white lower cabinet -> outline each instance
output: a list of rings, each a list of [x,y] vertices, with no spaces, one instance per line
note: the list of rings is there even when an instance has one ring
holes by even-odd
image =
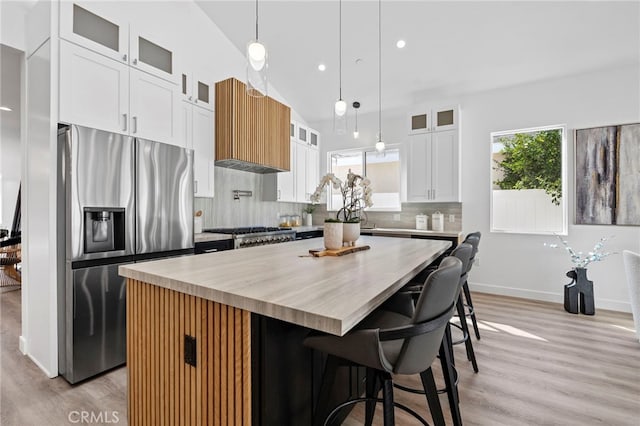
[[[60,44],[60,76],[59,121],[181,146],[184,146],[178,132],[178,86],[168,81],[132,68],[127,65],[61,39]]]
[[[447,131],[435,132],[410,136],[407,145],[407,202],[459,202],[459,147],[457,130]]]
[[[179,137],[183,142],[185,147],[189,148],[194,150],[194,195],[198,197],[214,197],[214,176],[215,172],[214,163],[215,147],[214,112],[204,108],[197,106],[182,100],[180,107],[179,117],[180,115]]]

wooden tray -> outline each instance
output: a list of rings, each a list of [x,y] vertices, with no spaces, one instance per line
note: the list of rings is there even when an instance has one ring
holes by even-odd
[[[343,247],[339,249],[334,250],[330,250],[322,248],[318,249],[310,249],[309,252],[312,256],[316,257],[331,256],[342,256],[348,254],[370,249],[370,245],[363,245],[361,246],[355,246]]]

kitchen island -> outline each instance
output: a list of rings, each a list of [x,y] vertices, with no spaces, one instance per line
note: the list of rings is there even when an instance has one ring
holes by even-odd
[[[309,424],[320,371],[317,366],[322,360],[301,345],[301,340],[310,329],[338,335],[345,334],[434,260],[450,246],[450,242],[378,237],[362,237],[357,243],[369,245],[372,249],[340,257],[310,257],[307,252],[322,245],[322,240],[314,239],[121,266],[119,273],[127,278],[127,326],[128,416],[130,425],[157,425],[164,419],[170,424],[186,418],[188,424]]]

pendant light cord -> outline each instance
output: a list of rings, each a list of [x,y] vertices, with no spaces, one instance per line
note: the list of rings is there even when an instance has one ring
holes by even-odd
[[[255,8],[256,22],[256,41],[260,40],[258,38],[258,0],[256,0]]]
[[[342,82],[342,0],[340,0],[339,3],[339,99],[342,100],[341,84]]]
[[[381,0],[379,0],[379,6],[378,10],[379,14],[379,66],[379,137],[378,135],[379,141],[382,141],[381,124],[381,68]]]

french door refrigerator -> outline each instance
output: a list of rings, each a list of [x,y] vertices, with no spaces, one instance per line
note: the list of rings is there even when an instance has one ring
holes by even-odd
[[[78,126],[72,125],[59,128],[58,139],[60,175],[58,184],[59,280],[58,290],[59,318],[59,373],[72,384],[126,363],[126,319],[125,280],[117,274],[119,265],[145,260],[193,253],[193,152],[179,147]]]

